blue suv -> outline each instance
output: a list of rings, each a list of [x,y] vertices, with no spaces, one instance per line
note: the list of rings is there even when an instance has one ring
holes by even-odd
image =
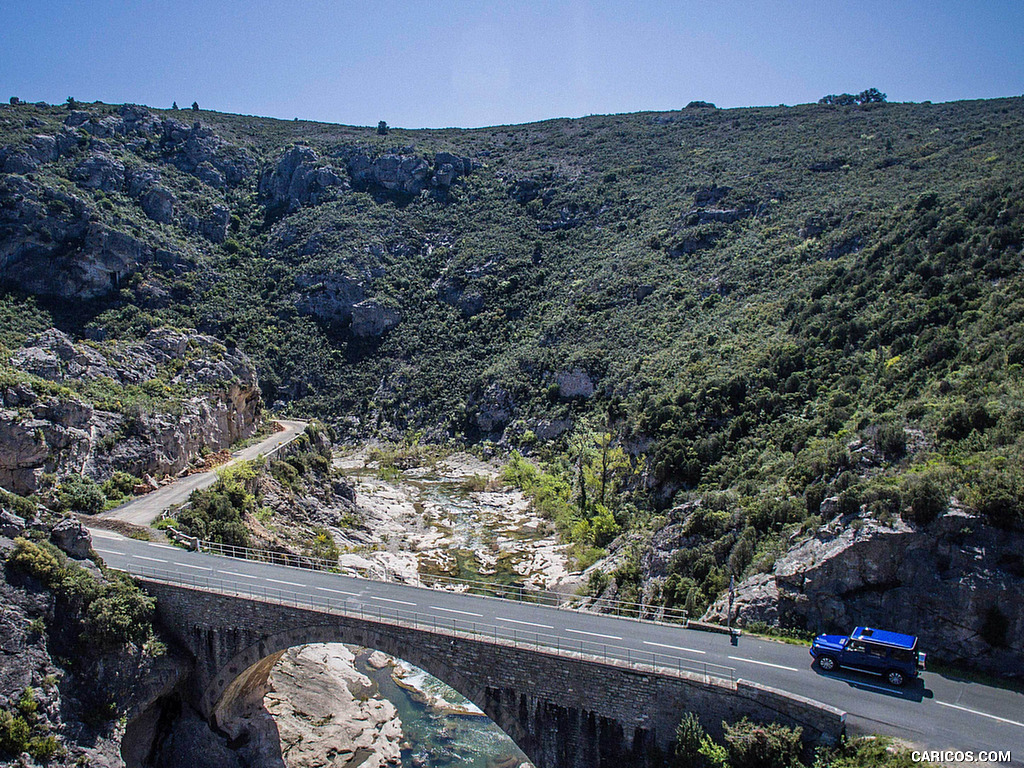
[[[854,669],[884,676],[889,683],[895,686],[902,686],[909,680],[918,676],[919,672],[925,668],[925,654],[917,650],[917,637],[866,627],[857,627],[849,637],[834,635],[818,635],[813,642],[809,652],[821,670],[828,672],[843,667]]]

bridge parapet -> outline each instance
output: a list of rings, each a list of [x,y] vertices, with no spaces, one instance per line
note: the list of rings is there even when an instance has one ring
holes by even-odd
[[[339,642],[374,648],[413,663],[459,690],[504,729],[539,768],[588,768],[605,765],[656,765],[656,751],[669,749],[682,713],[694,711],[711,734],[721,734],[721,723],[745,716],[801,726],[811,738],[835,739],[843,730],[845,714],[831,707],[743,681],[588,652],[590,648],[549,647],[521,635],[493,636],[452,623],[410,621],[385,609],[355,615],[258,595],[229,594],[155,580],[144,580],[145,589],[157,597],[158,615],[196,657],[193,701],[215,724],[231,733],[233,721],[253,707],[261,706],[270,669],[287,647],[318,642]]]

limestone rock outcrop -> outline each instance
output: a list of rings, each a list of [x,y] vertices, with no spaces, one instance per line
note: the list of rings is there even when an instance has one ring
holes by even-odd
[[[226,349],[211,336],[162,328],[152,330],[142,342],[96,346],[73,342],[67,335],[55,329],[44,332],[13,353],[11,363],[16,370],[59,385],[108,379],[114,386],[137,387],[149,381],[152,389],[158,380],[182,393],[179,410],[142,409],[102,410],[69,393],[56,395],[36,390],[29,379],[0,388],[0,485],[22,495],[35,491],[43,473],[83,472],[95,479],[105,479],[118,469],[140,476],[178,474],[203,447],[218,451],[255,432],[263,408],[254,368],[242,351]]]
[[[332,188],[347,187],[347,181],[338,171],[323,162],[312,148],[305,146],[297,146],[287,150],[275,166],[265,169],[260,175],[258,186],[259,194],[267,200],[269,205],[289,213],[297,210],[304,205],[316,204],[326,197]]]
[[[921,648],[933,659],[967,665],[1002,674],[1021,669],[1019,660],[1024,656],[1024,607],[1019,600],[1007,600],[1007,596],[1024,593],[1024,534],[994,528],[975,515],[954,508],[926,526],[917,527],[898,521],[886,526],[876,521],[838,518],[795,546],[777,562],[772,573],[755,575],[738,585],[734,607],[739,623],[758,621],[819,631],[848,632],[858,625],[875,626],[919,635]],[[709,607],[704,620],[724,621],[727,610],[727,597]]]
[[[366,299],[353,305],[351,311],[351,332],[358,337],[379,337],[396,326],[402,319],[401,313],[397,309],[390,307],[375,299]]]
[[[363,284],[359,279],[339,274],[300,275],[296,280],[296,286],[300,292],[295,302],[296,308],[301,314],[308,315],[331,322],[346,322],[352,319],[353,307],[366,299]]]
[[[418,195],[425,190],[432,189],[444,196],[454,183],[460,178],[470,174],[474,166],[473,160],[445,152],[436,153],[432,163],[420,156],[408,154],[386,154],[372,159],[364,152],[354,152],[349,159],[348,166],[354,188],[380,192],[393,196],[409,198]]]

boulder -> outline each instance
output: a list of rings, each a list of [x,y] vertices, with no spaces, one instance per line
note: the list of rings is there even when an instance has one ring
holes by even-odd
[[[54,544],[68,555],[77,559],[86,559],[92,547],[92,542],[90,534],[80,522],[73,518],[66,518],[55,525],[51,531],[50,538]]]
[[[176,197],[167,189],[159,185],[154,185],[140,196],[139,203],[143,210],[150,219],[158,223],[169,223],[173,221],[175,208],[177,201]]]
[[[109,155],[101,153],[91,155],[76,166],[72,173],[72,178],[81,186],[87,189],[97,189],[108,193],[121,191],[124,187],[125,177],[125,169],[122,163]]]
[[[26,522],[23,518],[8,510],[4,509],[0,509],[0,536],[13,539],[21,535],[25,528]]]

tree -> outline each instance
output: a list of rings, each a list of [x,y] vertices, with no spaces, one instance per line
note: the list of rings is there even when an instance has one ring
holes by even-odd
[[[862,104],[869,103],[881,103],[885,102],[887,98],[886,95],[875,88],[871,88],[861,92],[857,96],[857,101]]]
[[[377,129],[377,135],[387,135],[389,131],[389,127],[385,121],[381,120],[378,124]]]
[[[818,103],[821,104],[841,106],[850,106],[857,103],[857,97],[848,93],[841,94],[832,94],[822,97]]]
[[[171,109],[174,110],[178,110],[178,106],[176,101],[173,101]]]
[[[74,97],[70,96],[66,100],[66,105],[68,109],[77,109],[79,105],[77,101]]]
[[[194,101],[191,106],[192,111],[199,111],[199,107],[198,102]]]
[[[11,96],[9,102],[12,105],[16,105],[20,104],[20,99],[15,96]]]

